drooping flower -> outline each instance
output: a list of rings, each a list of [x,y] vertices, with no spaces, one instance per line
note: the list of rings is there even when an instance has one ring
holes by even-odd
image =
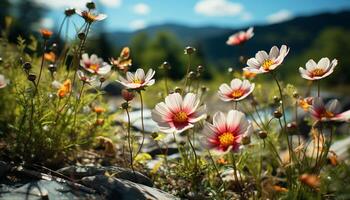
[[[95,106],[94,108],[93,106],[93,110],[96,114],[100,114],[106,111],[106,109],[100,106]]]
[[[82,55],[82,59],[80,61],[80,65],[86,70],[91,73],[99,75],[105,75],[110,72],[111,68],[111,66],[109,65],[100,58],[96,57],[98,56],[94,54],[92,54],[89,59],[88,53],[87,55],[86,53]]]
[[[245,114],[239,111],[235,110],[230,110],[227,115],[221,112],[215,113],[213,117],[213,124],[206,122],[204,128],[204,133],[205,137],[204,139],[204,143],[207,148],[214,149],[223,152],[230,150],[234,152],[238,151],[241,145],[241,141],[244,136],[250,136],[253,131],[253,127],[250,121],[246,119]]]
[[[0,89],[6,87],[8,82],[6,79],[4,75],[0,74]]]
[[[200,106],[200,101],[198,96],[192,93],[187,93],[184,98],[178,93],[174,93],[169,95],[165,98],[165,102],[158,103],[152,111],[152,118],[158,125],[160,131],[167,133],[180,133],[184,131],[193,127],[195,123],[201,120],[206,118],[206,105]]]
[[[77,74],[79,79],[83,82],[87,84],[91,84],[92,82],[96,80],[96,76],[90,76],[86,75],[83,71],[79,70],[78,69]]]
[[[155,73],[156,72],[152,69],[149,69],[146,75],[143,69],[139,68],[140,69],[137,69],[135,73],[127,72],[126,75],[126,79],[121,76],[120,75],[119,80],[116,81],[118,82],[125,86],[126,88],[131,89],[139,90],[140,89],[144,89],[145,87],[153,85],[156,82],[154,81],[156,80],[152,79]]]
[[[305,68],[300,67],[299,70],[300,73],[303,78],[309,80],[318,80],[326,77],[330,75],[334,70],[338,62],[336,59],[333,59],[331,63],[330,60],[330,59],[326,57],[320,59],[318,63],[311,59],[306,63]]]
[[[75,12],[79,15],[88,23],[92,23],[96,21],[100,21],[106,19],[107,17],[107,15],[105,14],[97,14],[91,11],[86,11],[76,10]]]
[[[133,92],[126,90],[128,89],[123,89],[121,92],[123,99],[128,102],[132,100],[135,96]]]
[[[298,103],[299,107],[301,107],[306,113],[312,105],[313,97],[305,97],[307,98],[302,98],[298,99]]]
[[[226,101],[239,101],[245,98],[250,94],[251,94],[254,89],[255,85],[253,82],[252,84],[247,80],[233,79],[230,84],[230,86],[227,84],[222,84],[219,88],[218,94],[221,100]]]
[[[257,74],[270,72],[271,71],[278,67],[283,61],[289,52],[289,48],[285,45],[282,45],[280,49],[276,46],[273,46],[270,51],[268,55],[266,51],[258,51],[255,56],[255,58],[252,58],[248,59],[247,63],[248,67],[245,67],[243,70],[255,73]]]
[[[340,110],[340,104],[338,100],[334,99],[330,101],[325,105],[322,98],[318,97],[314,97],[312,105],[310,108],[310,112],[311,116],[317,120],[324,121],[336,121],[349,122],[350,120],[350,110],[341,113]]]
[[[63,98],[69,94],[71,92],[72,88],[71,80],[69,79],[67,79],[63,84],[57,81],[52,82],[52,86],[58,89],[57,94],[57,95],[59,98]]]
[[[226,42],[227,45],[231,45],[232,46],[236,45],[240,45],[244,43],[250,39],[254,36],[254,31],[253,33],[254,28],[252,27],[251,27],[246,31],[241,31],[230,36]]]
[[[128,71],[129,67],[132,65],[132,61],[130,57],[130,51],[129,47],[124,47],[121,52],[120,55],[117,59],[111,58],[111,63],[112,65],[117,67],[120,71],[121,70],[125,72]]]
[[[42,36],[44,39],[48,39],[52,36],[53,32],[47,29],[40,29],[40,32]]]

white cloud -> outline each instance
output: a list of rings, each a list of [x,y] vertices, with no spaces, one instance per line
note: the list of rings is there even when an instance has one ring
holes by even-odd
[[[146,27],[146,22],[144,20],[140,19],[136,20],[134,20],[130,22],[129,27],[133,30],[137,30],[142,29]]]
[[[282,10],[281,10],[268,16],[267,15],[267,19],[268,23],[272,24],[275,23],[279,23],[290,19],[293,18],[293,14],[288,10],[284,10],[286,9]]]
[[[201,0],[196,3],[194,9],[196,13],[201,14],[208,16],[235,16],[240,14],[244,9],[242,4],[231,2],[227,0]]]
[[[145,15],[149,14],[151,9],[150,8],[147,4],[141,3],[137,3],[139,4],[136,4],[133,8],[134,13],[141,15]]]
[[[87,2],[91,2],[91,0],[33,0],[39,4],[46,6],[52,9],[60,9],[73,7],[74,8],[84,9]],[[105,6],[110,7],[117,7],[121,5],[122,1],[123,0],[99,0],[99,4],[100,3]]]

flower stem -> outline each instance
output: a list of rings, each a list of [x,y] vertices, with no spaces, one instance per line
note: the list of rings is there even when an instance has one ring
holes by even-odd
[[[188,64],[185,76],[187,76],[185,78],[185,82],[184,87],[182,91],[182,95],[184,93],[187,87],[188,79],[190,77],[188,77],[191,65],[191,56],[192,55],[188,54]]]
[[[45,39],[44,38],[43,52],[41,60],[40,72],[39,73],[38,79],[36,85],[36,91],[37,91],[41,77],[42,73],[42,71],[44,64],[44,57],[46,49],[47,44],[47,40]]]
[[[318,89],[318,97],[320,97],[320,80],[318,80],[317,83],[318,87],[317,85]]]
[[[135,157],[140,153],[144,143],[145,137],[144,121],[144,104],[142,95],[142,91],[137,92],[139,93],[141,104],[141,118],[142,134],[142,140],[138,150],[136,154],[135,153]]]
[[[197,158],[198,160],[197,156],[196,151],[193,144],[192,144],[190,136],[190,134],[188,131],[187,138],[189,143],[192,150],[194,154],[195,162],[195,172],[197,172],[197,166],[198,168],[197,163]]]
[[[243,190],[242,186],[240,182],[240,179],[238,177],[238,172],[236,164],[236,161],[233,153],[231,153],[232,163],[233,168],[234,172],[234,177],[236,181],[241,192],[243,192]],[[241,196],[243,196],[242,193]]]
[[[125,110],[127,114],[128,122],[127,132],[128,134],[127,133],[128,140],[128,144],[130,156],[130,166],[133,172],[134,173],[135,173],[133,165],[133,153],[131,135],[131,126],[130,115],[128,109],[126,108]]]

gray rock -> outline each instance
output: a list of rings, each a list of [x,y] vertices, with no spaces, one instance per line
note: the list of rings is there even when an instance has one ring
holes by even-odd
[[[98,176],[86,177],[81,180],[84,184],[93,188],[102,194],[106,199],[117,200],[115,199],[122,200],[172,200],[177,198],[169,194],[155,188],[153,188],[140,184],[139,184],[126,180],[119,179],[102,175],[96,175]]]
[[[103,175],[107,172],[117,178],[128,180],[136,183],[145,185],[151,187],[153,186],[153,182],[146,176],[139,172],[134,171],[136,172],[135,173],[131,170],[119,167],[111,166],[106,167],[84,166],[68,166],[57,171],[69,177],[71,177],[76,179],[80,179],[84,177],[91,176],[99,175]]]

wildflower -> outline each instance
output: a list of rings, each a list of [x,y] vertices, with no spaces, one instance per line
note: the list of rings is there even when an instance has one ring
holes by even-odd
[[[314,97],[308,97],[306,98],[301,98],[298,100],[298,104],[300,108],[301,107],[306,113],[308,111],[312,104],[313,98]]]
[[[242,73],[243,78],[247,79],[251,79],[255,78],[257,74],[249,71],[243,71],[243,75]]]
[[[184,131],[193,127],[195,123],[201,120],[206,118],[206,106],[204,105],[199,107],[200,101],[198,96],[192,93],[187,93],[183,100],[182,96],[178,93],[174,93],[169,95],[165,98],[165,102],[158,103],[152,111],[152,119],[158,124],[160,131],[167,133],[180,133]]]
[[[127,72],[126,75],[126,79],[122,77],[121,77],[116,81],[123,85],[129,89],[136,89],[134,90],[144,89],[145,87],[153,85],[156,82],[154,81],[156,80],[152,79],[155,73],[156,72],[152,69],[149,69],[146,75],[145,74],[143,69],[139,68],[140,69],[137,69],[135,73]]]
[[[189,55],[193,54],[196,50],[194,47],[188,46],[187,46],[184,51],[184,54]]]
[[[69,17],[75,14],[76,12],[77,11],[73,8],[67,8],[64,12],[64,14],[68,17]]]
[[[100,126],[104,125],[104,121],[105,123],[104,119],[98,118],[97,120],[96,118],[95,124],[96,126]]]
[[[328,156],[330,163],[332,166],[337,166],[339,163],[337,154],[333,151],[329,151],[330,154],[332,154]]]
[[[329,59],[330,58],[324,57],[317,63],[314,60],[310,59],[306,64],[306,69],[305,69],[301,67],[300,66],[299,71],[301,75],[304,79],[313,80],[318,80],[326,77],[333,73],[334,69],[336,66],[338,62],[336,59],[333,59],[331,63]]]
[[[96,106],[92,108],[94,109],[93,110],[96,114],[100,114],[106,111],[106,109],[102,107]]]
[[[221,100],[226,101],[239,101],[245,98],[250,94],[251,94],[254,89],[255,85],[253,82],[252,84],[247,80],[233,79],[230,84],[230,86],[227,84],[222,84],[219,88],[218,94]]]
[[[243,70],[255,73],[257,74],[270,72],[271,71],[278,67],[282,63],[284,59],[287,55],[289,51],[289,49],[286,45],[282,45],[280,50],[277,46],[273,46],[270,51],[268,55],[266,51],[260,51],[256,53],[255,58],[252,58],[248,59],[247,63],[248,67],[245,67]]]
[[[288,192],[288,189],[284,187],[278,185],[274,185],[273,187],[272,185],[272,189],[277,192]]]
[[[204,127],[204,131],[206,136],[204,145],[211,149],[215,149],[220,151],[225,152],[229,150],[234,152],[238,151],[241,144],[242,137],[246,136],[250,136],[253,131],[252,123],[246,119],[245,114],[239,111],[235,110],[230,110],[227,115],[227,116],[221,112],[215,113],[213,117],[213,124],[206,122]]]
[[[79,79],[84,83],[91,84],[91,82],[93,82],[96,78],[96,76],[93,76],[91,77],[85,74],[83,71],[79,70],[78,69],[77,74]]]
[[[86,53],[82,55],[82,59],[80,61],[80,65],[86,70],[91,73],[99,75],[105,75],[110,72],[111,68],[111,66],[109,65],[100,58],[96,57],[98,56],[94,54],[92,54],[89,59],[88,53],[87,55]]]
[[[70,93],[72,89],[72,85],[70,79],[67,79],[63,84],[57,81],[55,81],[52,83],[53,87],[57,88],[58,89],[57,94],[58,97],[60,98],[64,98],[68,94]]]
[[[6,80],[4,75],[0,74],[0,89],[6,87],[7,86],[7,82],[9,81]]]
[[[92,23],[96,21],[100,21],[106,19],[107,17],[107,15],[103,14],[97,14],[90,11],[86,11],[76,10],[76,13],[82,17],[86,22],[87,23],[91,24]]]
[[[304,173],[306,174],[302,174],[299,178],[300,181],[305,184],[315,189],[317,189],[320,185],[320,177],[316,175],[312,174],[310,174]]]
[[[112,58],[111,60],[111,64],[114,66],[115,66],[120,70],[124,71],[124,72],[128,71],[129,68],[132,64],[132,60],[130,58],[130,51],[129,47],[124,47],[121,52],[119,57],[116,59]]]
[[[319,97],[315,97],[313,100],[312,105],[310,108],[310,112],[311,116],[318,120],[323,121],[341,121],[345,122],[350,120],[350,110],[340,113],[340,105],[339,101],[335,99],[330,101],[325,105],[324,104],[323,99]]]
[[[52,36],[53,32],[47,29],[40,29],[40,32],[42,36],[44,39],[48,39]]]
[[[244,43],[250,39],[254,36],[254,31],[253,33],[254,28],[252,27],[251,27],[246,31],[241,31],[230,36],[226,42],[227,45],[231,45],[232,46],[236,45],[240,45]]]
[[[104,148],[104,154],[109,157],[114,157],[116,155],[117,151],[115,146],[112,140],[109,138],[101,136],[97,136],[99,137],[96,137],[97,142],[98,140],[99,146],[100,146]]]
[[[44,59],[49,62],[54,63],[56,59],[56,57],[55,53],[51,51],[52,52],[44,53]]]
[[[228,161],[223,158],[223,157],[220,158],[216,160],[218,161],[215,161],[219,164],[224,165],[228,164]]]
[[[122,93],[122,96],[124,100],[128,102],[132,100],[135,96],[133,92],[128,91],[127,89],[123,89],[121,93]]]

